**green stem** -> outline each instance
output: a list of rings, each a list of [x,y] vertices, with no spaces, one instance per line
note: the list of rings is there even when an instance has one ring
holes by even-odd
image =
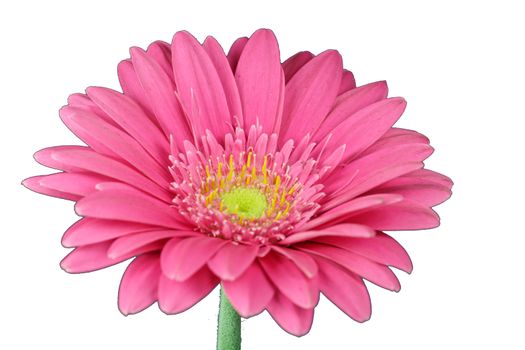
[[[221,288],[220,295],[220,300],[218,321],[217,344],[217,350],[241,350],[241,326],[240,317],[234,309]]]

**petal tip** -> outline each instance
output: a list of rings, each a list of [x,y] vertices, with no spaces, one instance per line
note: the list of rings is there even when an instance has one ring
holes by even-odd
[[[354,320],[355,321],[359,323],[364,323],[370,320],[371,318],[371,314],[367,314],[369,315],[363,315],[365,316],[353,318]]]
[[[112,260],[115,260],[119,258],[119,254],[111,249],[111,246],[108,250],[107,255],[108,258]]]
[[[74,248],[75,246],[75,244],[74,239],[71,238],[71,234],[68,233],[69,230],[67,230],[63,235],[61,241],[61,245],[65,248]]]
[[[134,46],[129,49],[130,55],[132,61],[138,59],[143,59],[146,55],[146,51],[139,47]]]
[[[211,42],[215,43],[218,43],[216,39],[213,36],[209,35],[205,38],[205,39],[203,43],[204,46],[208,45],[206,44]]]
[[[68,254],[59,264],[61,269],[68,273],[74,273],[74,271],[69,263]]]
[[[74,205],[74,212],[79,216],[84,216],[85,212],[84,199],[90,197],[84,197],[76,202]]]
[[[333,49],[329,49],[324,51],[317,56],[317,60],[322,60],[326,63],[324,64],[329,64],[333,66],[335,70],[336,70],[342,74],[343,70],[343,59],[341,54],[337,50]]]
[[[23,180],[22,180],[20,184],[26,188],[30,190],[31,190],[39,184],[39,177],[35,176],[34,177],[30,177]]]
[[[161,266],[163,275],[168,279],[173,281],[182,282],[187,279],[185,276],[180,274],[179,271],[175,270],[172,268],[166,268],[166,263],[163,264],[161,258]]]
[[[34,160],[40,164],[45,165],[44,163],[46,158],[49,158],[45,156],[50,154],[48,153],[50,152],[48,148],[44,148],[44,149],[39,150],[33,154],[33,156]]]
[[[270,37],[276,38],[274,31],[268,28],[259,28],[261,29],[257,29],[252,35],[252,37],[256,35]]]
[[[119,299],[118,308],[119,310],[122,315],[126,317],[132,314],[128,309],[129,308],[124,307],[121,303]]]
[[[172,45],[175,45],[176,43],[183,44],[181,43],[188,44],[188,42],[198,43],[198,40],[189,32],[185,30],[183,30],[175,33],[172,40]]]
[[[391,100],[393,100],[397,103],[396,104],[403,107],[403,109],[405,108],[407,104],[407,100],[403,97],[395,97]]]

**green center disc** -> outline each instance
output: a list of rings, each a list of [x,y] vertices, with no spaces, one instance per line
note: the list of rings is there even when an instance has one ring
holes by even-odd
[[[259,189],[251,188],[235,187],[232,190],[221,195],[221,204],[229,213],[237,215],[242,218],[246,218],[250,219],[261,218],[268,207],[266,197]]]

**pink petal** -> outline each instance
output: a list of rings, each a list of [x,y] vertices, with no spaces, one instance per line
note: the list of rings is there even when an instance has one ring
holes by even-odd
[[[279,254],[274,253],[270,253],[263,258],[258,258],[261,264],[268,277],[279,290],[296,305],[305,308],[312,308],[317,304],[319,296],[316,280],[307,278],[294,262]]]
[[[242,121],[243,117],[242,106],[239,93],[235,79],[227,58],[222,48],[215,38],[208,36],[203,45],[215,68],[222,84],[231,116],[235,119]]]
[[[431,170],[427,169],[419,169],[404,176],[408,177],[413,177],[423,179],[427,181],[442,185],[450,189],[453,184],[452,180],[446,176]]]
[[[87,174],[67,173],[62,172],[38,177],[38,188],[45,188],[64,193],[70,194],[79,199],[95,191],[97,183],[107,182],[108,178],[93,174]]]
[[[81,196],[77,194],[68,193],[59,191],[43,186],[40,181],[49,175],[43,175],[41,176],[36,176],[28,178],[22,181],[22,185],[31,190],[38,193],[54,197],[68,200],[75,201],[80,200]]]
[[[78,215],[102,219],[119,220],[139,223],[178,229],[187,229],[186,223],[180,219],[176,210],[168,205],[136,190],[129,188],[127,189],[111,189],[101,190],[85,197],[76,203],[75,210]]]
[[[344,69],[339,89],[338,94],[339,95],[343,94],[355,88],[356,88],[356,82],[354,76],[352,72],[345,69]]]
[[[351,162],[342,168],[335,169],[325,180],[325,191],[328,195],[324,200],[323,210],[327,210],[378,186],[393,179],[416,170],[424,166],[421,162],[429,156],[433,151],[432,147],[426,144],[405,144],[381,150],[359,158]]]
[[[253,262],[259,251],[259,247],[256,245],[243,245],[232,243],[228,243],[220,248],[215,255],[215,256],[208,261],[208,267],[222,280],[231,281],[236,280],[239,276],[243,274],[248,267],[253,264]]]
[[[272,317],[279,325],[282,329],[291,334],[299,337],[308,333],[312,326],[314,310],[311,308],[305,309],[298,306],[293,303],[284,295],[277,292],[267,308],[268,311]]]
[[[361,278],[351,272],[328,260],[320,257],[316,259],[320,269],[319,284],[321,292],[342,311],[357,322],[364,322],[370,319],[371,313],[371,300],[367,289]]]
[[[134,233],[123,236],[115,240],[109,248],[107,253],[109,257],[115,259],[121,256],[129,254],[129,252],[133,251],[142,247],[158,241],[165,241],[168,239],[178,238],[180,239],[197,234],[193,231],[163,230],[151,231]]]
[[[121,221],[108,220],[89,218],[82,218],[66,230],[62,238],[62,245],[66,247],[73,247],[86,245],[114,239],[118,237],[133,233],[155,229],[153,226],[136,223]]]
[[[102,123],[108,125],[109,123],[105,122],[98,115],[89,112],[84,109],[76,107],[66,106],[60,109],[59,113],[60,117],[69,130],[77,136],[81,140],[95,151],[114,158],[120,158],[117,154],[96,136],[92,135],[91,133],[75,123],[68,118],[74,114],[80,114],[90,121]],[[123,131],[117,126],[110,124],[111,127],[116,128],[121,132]]]
[[[348,217],[364,211],[364,212],[372,210],[379,207],[392,205],[394,203],[401,201],[404,197],[394,194],[384,194],[378,194],[360,197],[344,203],[330,210],[323,213],[317,217],[307,222],[303,225],[298,227],[301,231],[308,231],[317,227],[321,227],[326,224],[335,224]]]
[[[239,59],[244,48],[248,41],[248,37],[241,37],[236,40],[232,45],[227,55],[228,60],[231,67],[232,72],[235,72]]]
[[[297,250],[276,246],[272,246],[272,249],[276,252],[284,256],[289,259],[304,273],[306,277],[311,278],[316,277],[318,270],[318,268],[313,258],[306,254]]]
[[[159,250],[161,246],[157,244],[153,244],[145,246],[138,250],[131,252],[127,255],[123,256],[118,259],[112,259],[107,256],[107,251],[112,241],[107,241],[105,242],[97,243],[76,248],[63,259],[60,264],[61,268],[70,273],[79,273],[90,272],[114,265],[130,258],[136,255]]]
[[[94,115],[115,127],[120,128],[120,126],[101,109],[90,99],[87,95],[78,93],[74,93],[69,96],[67,100],[68,106],[73,107]]]
[[[416,144],[429,145],[429,139],[425,136],[415,131],[406,129],[396,128],[390,128],[386,133],[371,146],[362,153],[359,157],[361,158],[373,153],[388,149],[394,147],[398,147],[404,145],[412,144]]]
[[[170,181],[169,172],[152,158],[142,147],[139,143],[123,131],[86,112],[70,107],[65,107],[60,110],[60,114],[61,118],[67,126],[85,142],[96,151],[99,152],[101,145],[103,150],[110,150],[103,152],[111,156],[115,156],[122,159],[162,186]]]
[[[412,272],[413,266],[409,256],[403,247],[391,237],[379,231],[376,236],[367,239],[355,238],[325,237],[316,240],[322,243],[327,244],[341,248],[358,254],[381,264],[395,267],[408,273]]]
[[[280,114],[281,94],[284,88],[284,83],[283,74],[280,62],[280,54],[278,45],[274,34],[270,30],[260,29],[254,33],[247,43],[239,59],[235,74],[244,112],[244,124],[247,128],[258,123],[262,126],[264,132],[270,133],[278,128],[280,124]]]
[[[421,204],[406,199],[401,202],[384,207],[373,209],[367,212],[354,216],[350,219],[353,223],[357,223],[369,226],[377,230],[416,230],[432,228],[439,226],[439,216],[431,209]]]
[[[176,314],[185,311],[200,301],[214,289],[219,282],[217,278],[207,267],[204,267],[183,282],[170,279],[161,273],[158,295],[159,306],[162,311],[168,314]]]
[[[40,162],[47,166],[70,172],[90,172],[112,178],[134,186],[163,201],[171,202],[172,196],[167,189],[159,187],[159,185],[153,182],[148,178],[126,165],[114,159],[95,152],[88,148],[84,147],[51,147],[40,151],[35,154],[35,158]]]
[[[320,237],[329,237],[333,236],[340,237],[364,237],[366,238],[375,236],[375,231],[367,226],[354,224],[343,223],[343,224],[336,225],[327,227],[320,230],[304,231],[299,231],[290,235],[278,243],[282,245],[291,245],[295,243],[312,240],[314,240]]]
[[[122,278],[119,289],[118,298],[118,307],[122,314],[126,315],[138,313],[153,304],[157,299],[159,279],[161,274],[158,254],[144,254],[134,259],[128,266]]]
[[[406,106],[406,101],[402,98],[392,98],[380,101],[366,107],[353,114],[336,128],[331,131],[332,135],[331,144],[338,146],[345,143],[347,146],[345,153],[344,160],[353,157],[363,151],[370,146],[386,132],[399,118],[402,114]]]
[[[369,174],[369,177],[354,185],[347,188],[347,190],[329,197],[332,198],[323,205],[323,209],[327,209],[338,206],[379,185],[397,177],[421,168],[424,166],[422,162],[410,162],[412,163],[407,163],[391,166]]]
[[[146,51],[147,56],[158,64],[170,79],[171,81],[175,81],[174,80],[171,62],[172,61],[171,56],[171,46],[167,42],[161,41],[155,41],[149,45]]]
[[[53,146],[46,148],[42,149],[36,152],[33,156],[36,161],[44,166],[59,170],[70,172],[82,172],[86,169],[81,168],[60,160],[55,157],[56,153],[67,152],[93,152],[89,147],[79,146]]]
[[[329,153],[328,152],[320,153],[318,156],[318,166],[323,170],[321,175],[320,173],[320,179],[323,179],[333,172],[337,167],[341,165],[341,159],[345,152],[346,146],[345,144],[341,145],[341,146]]]
[[[222,285],[227,296],[237,312],[243,317],[246,318],[256,315],[263,311],[273,297],[275,291],[273,286],[257,263],[253,263],[247,268],[241,276],[232,281],[222,281]]]
[[[322,53],[314,58],[305,65],[297,72],[286,86],[286,91],[284,105],[283,118],[280,137],[281,144],[290,139],[298,141],[306,134],[314,132],[319,127],[331,108],[337,95],[342,73],[342,61],[341,57],[337,51],[330,50]]]
[[[72,201],[77,201],[82,197],[78,195],[64,192],[62,192],[45,187],[40,184],[40,180],[48,175],[40,175],[38,176],[33,176],[26,179],[22,181],[22,185],[27,188],[37,193],[43,194],[47,196],[64,199]]]
[[[151,120],[156,126],[160,127],[157,120],[154,116],[153,110],[142,86],[138,78],[134,67],[130,59],[126,59],[119,63],[117,69],[119,81],[124,94],[136,102],[144,111],[149,120]]]
[[[356,112],[370,105],[386,98],[388,93],[388,87],[385,81],[379,81],[362,86],[347,92],[337,97],[335,106],[326,117],[322,124],[314,135],[314,140],[318,141],[324,138],[328,133],[337,128],[346,120]]]
[[[208,55],[198,41],[187,32],[177,32],[173,38],[172,45],[172,64],[175,80],[182,104],[187,112],[197,137],[204,135],[208,128],[217,138],[222,140],[223,136],[227,133],[232,122],[224,90],[218,74]]]
[[[430,207],[437,205],[448,199],[451,195],[451,191],[447,186],[441,185],[423,178],[402,176],[384,183],[368,193],[392,193],[401,195],[405,198]]]
[[[177,238],[169,241],[164,248],[161,257],[161,264],[164,275],[170,279],[181,281],[188,279],[210,260],[221,247],[228,243],[228,241],[202,235],[181,240]]]
[[[63,259],[60,264],[61,268],[70,273],[77,273],[93,271],[116,264],[125,260],[125,258],[118,260],[110,259],[106,254],[111,242],[103,242],[76,248]]]
[[[400,285],[398,280],[394,273],[387,267],[370,260],[360,255],[335,247],[321,244],[309,243],[302,243],[296,246],[305,252],[318,255],[334,262],[377,285],[389,290],[396,291],[400,291]]]
[[[159,129],[150,119],[136,102],[129,97],[110,89],[98,87],[91,87],[86,90],[89,97],[112,119],[124,130],[132,137],[142,145],[147,152],[161,164],[168,164],[167,155],[169,151],[168,140]],[[176,129],[179,130],[180,126]]]
[[[158,122],[167,137],[173,136],[176,141],[178,146],[181,146],[183,141],[191,137],[190,127],[188,126],[184,112],[180,104],[175,95],[175,86],[173,81],[167,73],[154,61],[140,48],[133,48],[130,50],[133,63],[139,79]]]
[[[382,137],[380,140],[384,138],[403,136],[413,136],[413,140],[409,143],[425,143],[429,144],[430,142],[428,138],[424,135],[418,132],[413,130],[396,127],[393,127],[387,131]]]
[[[302,51],[297,53],[286,60],[282,63],[282,67],[284,72],[285,79],[286,84],[295,74],[301,68],[315,56],[310,52],[306,51]]]

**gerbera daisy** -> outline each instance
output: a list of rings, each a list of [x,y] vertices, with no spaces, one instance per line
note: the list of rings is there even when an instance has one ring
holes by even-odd
[[[176,33],[171,44],[159,41],[151,44],[146,51],[132,47],[131,58],[119,63],[118,74],[123,93],[101,87],[89,87],[85,94],[73,94],[59,113],[62,120],[87,146],[55,146],[36,152],[36,161],[60,172],[26,179],[23,184],[36,192],[74,201],[76,213],[82,217],[64,233],[62,244],[75,249],[61,262],[62,269],[72,273],[92,271],[134,258],[123,275],[117,304],[124,315],[136,313],[157,302],[164,313],[175,314],[189,309],[220,284],[223,288],[225,309],[231,304],[235,314],[248,318],[266,310],[285,331],[298,336],[308,333],[321,292],[351,318],[362,323],[370,318],[371,305],[364,279],[389,290],[398,291],[401,287],[390,266],[410,273],[413,265],[404,249],[384,231],[425,229],[438,226],[439,218],[431,208],[450,197],[451,179],[425,168],[423,162],[433,151],[426,137],[414,131],[393,127],[407,105],[402,97],[387,98],[387,85],[383,80],[357,87],[352,73],[344,69],[340,54],[332,49],[317,55],[303,51],[282,62],[276,38],[270,30],[260,29],[249,38],[237,39],[226,55],[216,39],[209,37],[201,44],[187,32]]]

